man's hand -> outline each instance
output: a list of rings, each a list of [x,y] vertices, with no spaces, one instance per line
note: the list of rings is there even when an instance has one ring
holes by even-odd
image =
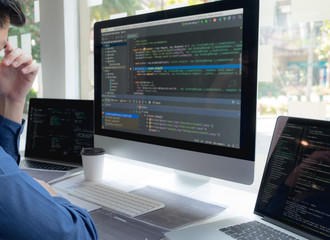
[[[22,113],[25,101],[26,96],[29,92],[36,77],[38,70],[38,65],[34,63],[31,56],[24,54],[21,49],[14,49],[8,41],[5,50],[5,55],[0,65],[0,114],[7,118],[20,123],[22,118]]]
[[[57,196],[57,195],[54,189],[49,185],[45,182],[41,180],[35,179],[34,177],[35,182],[36,181],[44,188],[49,192],[52,197]]]

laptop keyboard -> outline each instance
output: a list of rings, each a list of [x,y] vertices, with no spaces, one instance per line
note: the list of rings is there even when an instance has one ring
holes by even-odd
[[[26,161],[22,161],[20,164],[21,167],[38,169],[49,170],[67,171],[77,168],[75,167],[62,165],[50,163],[40,162],[28,160],[24,160]]]
[[[267,239],[272,240],[298,240],[298,239],[280,231],[265,224],[261,223],[257,221],[252,221],[248,222],[232,226],[219,229],[219,231],[221,231],[229,235],[235,239],[244,240],[259,240],[257,239],[263,240]]]

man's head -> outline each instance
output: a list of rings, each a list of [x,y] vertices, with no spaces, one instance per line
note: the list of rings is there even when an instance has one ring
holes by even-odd
[[[20,26],[24,25],[26,20],[20,4],[17,0],[0,0],[0,51],[4,48],[5,48],[7,40],[8,34],[9,25]]]
[[[22,10],[20,3],[16,0],[0,0],[0,29],[2,28],[8,24],[16,26],[21,26],[25,24],[25,16]]]

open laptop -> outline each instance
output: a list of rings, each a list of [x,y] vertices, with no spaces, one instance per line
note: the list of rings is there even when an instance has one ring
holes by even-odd
[[[277,120],[264,172],[255,207],[253,219],[245,217],[236,217],[174,231],[164,234],[170,240],[196,239],[200,240],[253,239],[330,239],[330,121],[324,121],[281,116]],[[248,228],[255,228],[264,235],[259,238],[255,235],[249,238]],[[277,237],[271,238],[276,230],[285,233]],[[275,229],[273,233],[268,233],[268,228]],[[244,237],[239,238],[239,231]],[[265,227],[259,227],[260,223]]]
[[[28,118],[27,125],[25,153],[23,158],[20,163],[20,168],[35,178],[51,183],[83,172],[82,161],[80,154],[82,147],[93,147],[94,143],[93,116],[93,100],[87,100],[52,99],[36,98],[32,98],[29,102]]]

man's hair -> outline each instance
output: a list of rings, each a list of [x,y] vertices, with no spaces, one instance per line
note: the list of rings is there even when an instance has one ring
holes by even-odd
[[[17,1],[19,0],[0,0],[0,29],[4,27],[6,23],[7,24],[9,23],[12,25],[17,26],[21,26],[25,24],[26,19],[21,7],[21,4]]]

